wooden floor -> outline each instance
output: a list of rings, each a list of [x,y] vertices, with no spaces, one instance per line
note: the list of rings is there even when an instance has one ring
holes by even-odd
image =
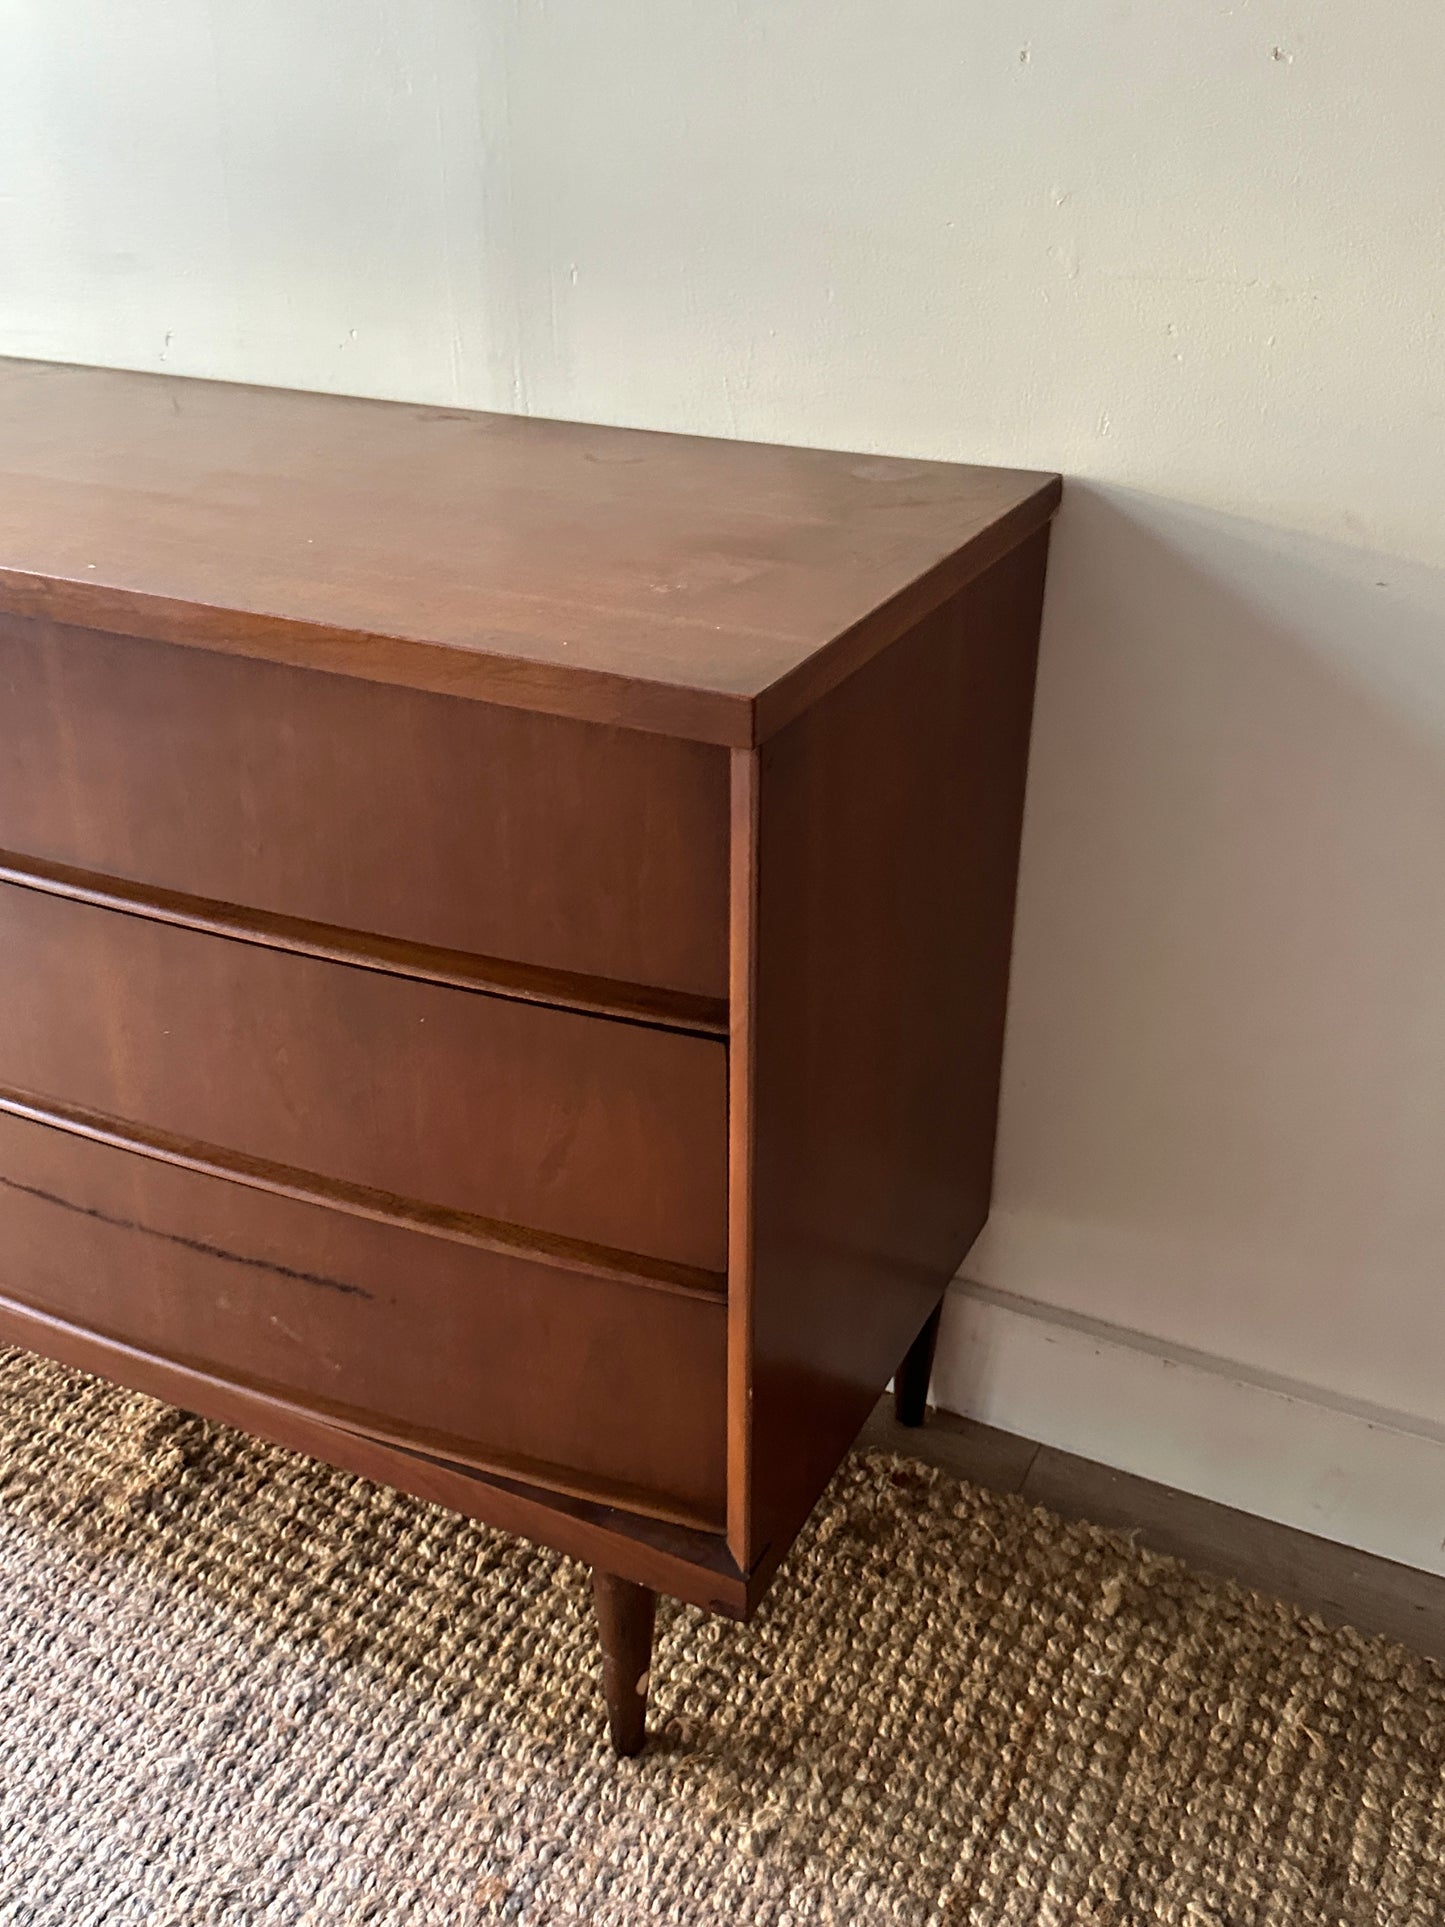
[[[940,1465],[978,1485],[998,1491],[1015,1492],[1059,1514],[1134,1533],[1137,1543],[1311,1610],[1331,1624],[1350,1624],[1364,1632],[1382,1634],[1445,1662],[1445,1578],[1430,1575],[931,1408],[925,1428],[907,1429],[895,1424],[891,1399],[879,1403],[860,1440]]]

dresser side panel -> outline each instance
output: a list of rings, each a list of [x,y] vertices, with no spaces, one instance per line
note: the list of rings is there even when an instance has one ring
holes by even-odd
[[[986,1219],[989,1205],[1017,866],[1048,530],[1027,540],[760,749],[752,1197],[752,1510],[749,1566],[774,1564],[815,1502]]]

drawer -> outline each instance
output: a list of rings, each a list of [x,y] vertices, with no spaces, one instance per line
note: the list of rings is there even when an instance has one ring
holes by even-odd
[[[234,1154],[295,1169],[297,1189],[337,1182],[594,1245],[630,1254],[720,1273],[726,1266],[726,1050],[718,1040],[430,983],[217,936],[9,884],[0,886],[0,1085],[58,1107],[95,1111],[212,1164]]]
[[[725,1318],[721,1302],[590,1277],[481,1251],[428,1234],[273,1195],[0,1114],[0,1295],[163,1358],[290,1400],[341,1424],[532,1482],[692,1524],[717,1525],[723,1508]]]
[[[717,1002],[727,994],[728,753],[714,746],[0,614],[0,851],[233,906],[624,985],[655,986]]]

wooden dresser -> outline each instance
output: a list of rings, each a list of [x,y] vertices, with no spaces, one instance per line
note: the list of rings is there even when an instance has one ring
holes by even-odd
[[[594,1565],[612,1737],[622,1752],[641,1744],[654,1592],[747,1615],[891,1375],[906,1418],[920,1420],[941,1294],[986,1217],[1037,636],[1054,476],[742,444],[14,361],[0,363],[0,1337],[561,1548]]]

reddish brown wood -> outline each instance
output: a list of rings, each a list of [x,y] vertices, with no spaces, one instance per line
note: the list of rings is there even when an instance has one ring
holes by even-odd
[[[725,1311],[721,1302],[638,1287],[477,1250],[411,1229],[373,1223],[321,1205],[272,1196],[0,1114],[0,1293],[104,1336],[309,1408],[325,1418],[471,1465],[692,1525],[721,1528],[724,1502]]]
[[[753,1563],[795,1534],[988,1215],[1013,906],[1046,538],[1038,534],[761,749],[753,1161]]]
[[[727,1286],[724,1277],[699,1268],[611,1248],[404,1197],[367,1186],[329,1178],[272,1160],[188,1139],[75,1106],[65,1106],[0,1086],[0,1114],[61,1131],[90,1143],[156,1160],[173,1167],[306,1204],[318,1204],[368,1221],[426,1233],[479,1250],[712,1303],[720,1302]]]
[[[942,1301],[934,1309],[913,1341],[895,1375],[895,1413],[898,1424],[912,1428],[923,1426],[926,1417],[927,1395],[930,1387],[942,1309]]]
[[[579,985],[583,1002],[611,983],[694,993],[719,1020],[727,993],[727,756],[708,746],[155,642],[0,615],[0,849],[153,888],[375,937],[605,981]],[[0,378],[0,447],[10,447]]]
[[[20,361],[1,361],[0,609],[364,677],[743,747],[790,718],[1046,519],[1058,500],[1055,476],[730,442]]]
[[[752,1402],[753,1130],[754,1059],[752,1030],[756,982],[757,843],[758,758],[754,751],[732,751],[729,1115],[728,1413],[728,1543],[733,1555],[744,1568],[750,1560],[753,1475],[751,1406]]]
[[[603,1689],[613,1750],[620,1757],[632,1757],[641,1751],[644,1743],[656,1596],[651,1590],[600,1568],[593,1573],[594,1600],[601,1644]]]
[[[314,920],[250,909],[0,850],[0,882],[36,889],[68,899],[234,939],[369,969],[513,998],[708,1035],[728,1036],[727,1000],[595,977],[351,930]]]
[[[131,1387],[198,1414],[466,1514],[496,1528],[548,1544],[587,1563],[597,1563],[709,1611],[731,1618],[744,1618],[761,1595],[762,1585],[738,1573],[722,1536],[644,1517],[633,1511],[548,1490],[500,1474],[484,1473],[418,1448],[403,1448],[362,1431],[347,1431],[312,1412],[252,1388],[172,1362],[0,1297],[0,1343],[17,1345]]]
[[[936,1305],[988,1208],[1015,871],[1052,477],[672,437],[0,362],[0,1336],[540,1539],[595,1565],[617,1744],[641,1744],[652,1592],[749,1613],[890,1374],[906,1419],[925,1397]]]
[[[246,944],[21,888],[0,884],[0,1086],[97,1112],[199,1144],[272,1159],[302,1171],[720,1274],[726,1266],[726,1060],[721,1042],[478,994]]]

